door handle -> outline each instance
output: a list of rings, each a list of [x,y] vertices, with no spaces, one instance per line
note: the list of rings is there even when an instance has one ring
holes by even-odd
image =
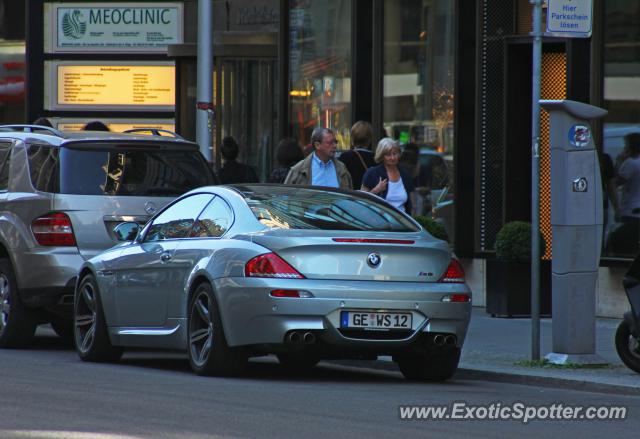
[[[170,253],[166,252],[165,252],[161,254],[160,258],[162,262],[167,262],[171,260],[172,259],[172,255]]]

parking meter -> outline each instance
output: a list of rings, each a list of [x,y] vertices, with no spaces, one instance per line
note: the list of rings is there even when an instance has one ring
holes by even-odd
[[[599,161],[589,121],[603,117],[608,112],[601,108],[569,100],[541,100],[540,104],[550,115],[551,187],[551,221],[553,237],[552,276],[552,328],[553,352],[545,357],[555,364],[573,363],[584,364],[605,363],[595,352],[595,327],[596,287],[603,232],[603,200]]]

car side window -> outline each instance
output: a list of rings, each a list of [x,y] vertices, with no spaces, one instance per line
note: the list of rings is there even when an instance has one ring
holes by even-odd
[[[231,209],[222,198],[216,196],[207,206],[196,221],[189,237],[221,237],[228,229],[233,221],[233,215]]]
[[[34,188],[40,191],[53,193],[57,193],[59,184],[58,179],[58,168],[59,148],[46,145],[30,144],[27,150],[31,180]]]
[[[4,191],[8,190],[9,177],[10,163],[10,156],[12,143],[2,141],[0,144],[0,191]]]
[[[195,194],[179,201],[169,207],[154,219],[146,233],[144,238],[144,242],[151,242],[172,239],[176,239],[188,237],[191,231],[194,222],[212,198],[212,194]]]

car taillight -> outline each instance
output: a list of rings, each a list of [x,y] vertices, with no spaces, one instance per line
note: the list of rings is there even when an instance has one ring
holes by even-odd
[[[76,246],[76,242],[71,222],[69,218],[66,214],[59,212],[53,212],[44,215],[34,220],[31,225],[32,232],[39,245],[46,246]]]
[[[465,276],[464,271],[460,263],[456,258],[452,258],[450,263],[446,271],[443,275],[438,282],[445,283],[465,283]]]
[[[471,297],[467,294],[461,294],[457,293],[459,294],[452,294],[442,297],[441,301],[444,302],[465,303],[469,302],[471,301]]]
[[[305,277],[302,275],[284,260],[274,253],[268,253],[257,256],[248,261],[245,267],[245,277],[287,278],[298,279],[302,279]]]

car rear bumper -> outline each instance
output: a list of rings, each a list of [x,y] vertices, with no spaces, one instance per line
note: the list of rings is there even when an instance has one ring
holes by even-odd
[[[287,344],[289,334],[293,331],[302,333],[311,332],[322,343],[336,348],[388,352],[411,345],[432,334],[450,334],[455,336],[455,343],[459,348],[463,344],[471,313],[471,302],[459,303],[443,302],[442,297],[455,293],[472,294],[466,284],[449,284],[365,281],[348,281],[230,278],[216,280],[214,285],[227,340],[230,346]],[[410,331],[348,331],[341,327],[341,311],[378,311],[412,313],[412,326]],[[276,298],[269,295],[275,288],[310,292],[315,297],[307,298]]]
[[[32,251],[28,253],[16,253],[13,261],[21,297],[25,303],[31,306],[40,306],[56,304],[63,295],[73,294],[76,278],[78,271],[84,260],[75,247],[61,248],[44,249],[40,251]]]

